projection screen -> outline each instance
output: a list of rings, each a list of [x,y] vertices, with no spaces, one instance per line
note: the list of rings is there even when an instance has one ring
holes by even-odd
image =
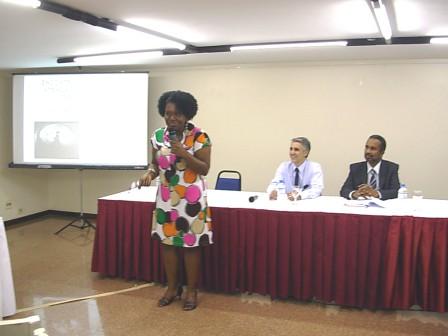
[[[82,73],[78,74],[13,74],[13,158],[12,167],[30,166],[40,168],[90,168],[143,169],[148,163],[148,73]]]

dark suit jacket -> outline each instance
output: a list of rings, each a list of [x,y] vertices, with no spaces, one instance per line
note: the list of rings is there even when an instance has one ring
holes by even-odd
[[[381,199],[384,200],[395,198],[397,198],[397,193],[400,186],[398,171],[399,165],[395,163],[386,160],[382,160],[381,163],[379,175],[380,188],[378,190],[381,194]],[[367,184],[367,164],[364,160],[363,162],[354,163],[350,165],[349,174],[345,182],[340,191],[340,196],[344,197],[348,199],[351,192],[355,190],[360,184]]]

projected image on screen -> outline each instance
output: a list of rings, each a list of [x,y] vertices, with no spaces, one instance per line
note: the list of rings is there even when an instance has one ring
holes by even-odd
[[[13,159],[15,164],[81,166],[146,166],[148,161],[148,73],[93,73],[77,74],[16,74],[13,78]]]
[[[35,150],[35,158],[58,159],[79,159],[79,140],[78,123],[72,122],[35,122],[34,126],[35,142],[34,148]]]

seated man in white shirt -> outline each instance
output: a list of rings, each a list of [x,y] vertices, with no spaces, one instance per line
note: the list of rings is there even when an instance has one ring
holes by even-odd
[[[320,164],[307,160],[311,147],[310,141],[304,137],[297,137],[292,139],[289,151],[290,161],[282,162],[277,169],[274,178],[268,187],[267,191],[271,200],[276,200],[280,194],[285,194],[290,201],[315,198],[320,196],[324,187],[323,180],[323,173]]]

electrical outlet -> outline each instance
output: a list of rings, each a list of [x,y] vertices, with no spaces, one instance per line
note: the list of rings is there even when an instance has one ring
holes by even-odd
[[[12,201],[9,200],[5,202],[5,209],[12,209],[13,205]]]

